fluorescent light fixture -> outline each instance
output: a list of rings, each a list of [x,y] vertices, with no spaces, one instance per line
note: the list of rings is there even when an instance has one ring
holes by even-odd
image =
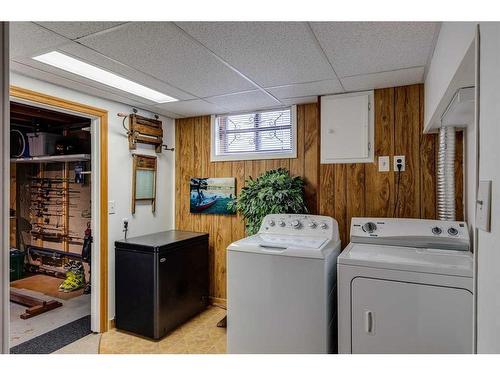
[[[48,53],[33,57],[33,59],[69,72],[95,81],[100,83],[150,100],[159,103],[173,102],[179,100],[172,97],[117,75],[69,56],[56,51],[53,51]]]

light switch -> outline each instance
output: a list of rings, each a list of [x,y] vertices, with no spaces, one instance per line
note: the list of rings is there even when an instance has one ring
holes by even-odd
[[[491,191],[492,181],[485,180],[487,181],[479,181],[478,192],[477,196],[476,209],[476,226],[477,228],[490,233],[491,204]]]
[[[388,156],[379,156],[378,159],[378,171],[381,172],[389,172],[390,170],[390,157]]]
[[[112,201],[108,201],[108,214],[114,214],[116,213],[115,208],[115,202],[113,199]]]

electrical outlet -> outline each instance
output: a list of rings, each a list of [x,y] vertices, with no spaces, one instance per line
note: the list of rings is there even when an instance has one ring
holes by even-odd
[[[399,170],[398,167],[400,164],[401,166],[400,172],[405,171],[405,167],[406,165],[405,160],[405,156],[404,155],[400,155],[398,156],[394,156],[394,160],[393,158],[394,164],[394,171],[396,172]]]
[[[127,237],[129,226],[129,219],[127,218],[123,218],[122,221],[122,228],[123,226],[122,232],[124,232],[125,240]]]
[[[390,157],[388,156],[379,156],[378,159],[378,171],[381,172],[389,172],[390,170]]]
[[[114,214],[116,213],[115,208],[115,202],[113,199],[112,201],[108,201],[108,214]]]

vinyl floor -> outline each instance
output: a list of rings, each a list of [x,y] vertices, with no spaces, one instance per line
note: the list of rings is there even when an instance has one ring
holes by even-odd
[[[196,316],[186,323],[173,331],[161,340],[157,341],[152,340],[114,329],[102,334],[99,353],[103,354],[222,354],[226,353],[226,329],[217,327],[217,323],[226,315],[226,311],[220,307],[210,306],[207,310]]]
[[[92,333],[87,335],[76,341],[52,353],[54,354],[99,354],[99,346],[101,335],[100,333]]]

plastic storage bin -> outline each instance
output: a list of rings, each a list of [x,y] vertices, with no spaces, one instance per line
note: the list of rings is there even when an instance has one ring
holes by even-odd
[[[38,156],[47,156],[55,154],[55,147],[57,140],[62,137],[56,134],[44,132],[36,132],[34,133],[27,133],[28,140],[29,144],[29,152],[31,157]]]
[[[24,260],[25,254],[21,251],[16,249],[12,249],[10,252],[10,281],[14,281],[23,278],[24,274]]]

